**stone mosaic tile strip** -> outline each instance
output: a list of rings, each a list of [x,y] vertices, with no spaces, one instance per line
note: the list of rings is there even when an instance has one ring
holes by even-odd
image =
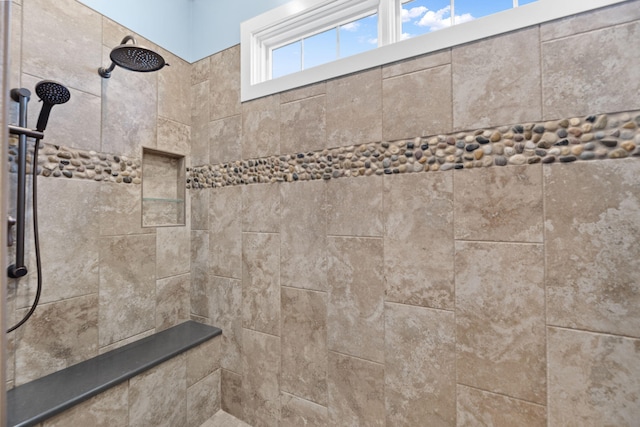
[[[595,115],[535,123],[520,124],[390,142],[380,142],[307,152],[280,155],[188,168],[187,188],[208,188],[257,183],[326,180],[345,177],[424,172],[430,171],[544,163],[586,161],[623,158],[633,156],[640,157],[640,111]]]
[[[610,114],[594,115],[543,122],[520,124],[387,142],[386,141],[306,152],[279,155],[187,168],[187,188],[197,189],[257,183],[327,180],[335,178],[450,170],[512,165],[562,163],[633,157],[640,157],[640,110]],[[140,184],[142,179],[141,159],[91,151],[73,149],[41,142],[38,160],[38,175],[45,177],[61,177],[131,184]],[[10,138],[9,161],[10,172],[15,173],[17,169],[17,138]],[[32,154],[30,150],[27,170],[31,168]]]
[[[57,145],[53,145],[40,142],[38,157],[38,175],[45,177],[61,177],[131,184],[140,184],[142,176],[141,163],[140,159],[86,150],[79,150]],[[18,138],[10,138],[8,155],[10,172],[13,173],[17,172]],[[29,153],[27,161],[27,172],[31,174],[31,168],[33,153],[33,143],[28,140]]]

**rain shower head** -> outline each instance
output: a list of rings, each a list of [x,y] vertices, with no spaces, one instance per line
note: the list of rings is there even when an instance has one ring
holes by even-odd
[[[151,72],[159,70],[167,64],[161,55],[149,49],[138,45],[134,37],[130,36],[126,36],[122,41],[120,45],[111,50],[110,57],[112,63],[109,68],[100,67],[98,71],[103,78],[109,78],[116,65],[132,71],[141,72]],[[132,41],[133,44],[127,44],[128,41]]]
[[[51,109],[54,105],[66,103],[70,100],[70,91],[63,85],[54,81],[49,80],[45,80],[36,84],[35,91],[38,96],[43,103],[43,105],[37,123],[36,129],[41,132],[45,130]]]

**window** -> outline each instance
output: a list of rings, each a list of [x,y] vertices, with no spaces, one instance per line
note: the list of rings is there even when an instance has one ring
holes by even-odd
[[[291,73],[300,71],[372,49],[377,47],[377,37],[378,17],[376,12],[365,17],[341,24],[316,34],[311,34],[292,43],[271,49],[271,80]]]
[[[465,43],[624,1],[619,0],[354,0],[295,0],[241,24],[242,102],[256,98],[388,63]]]

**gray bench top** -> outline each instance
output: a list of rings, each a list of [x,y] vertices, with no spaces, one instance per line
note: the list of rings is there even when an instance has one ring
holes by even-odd
[[[12,389],[7,392],[7,426],[12,427],[21,427],[32,426],[139,374],[222,333],[221,329],[192,321],[188,321],[179,325],[144,338],[137,341]]]

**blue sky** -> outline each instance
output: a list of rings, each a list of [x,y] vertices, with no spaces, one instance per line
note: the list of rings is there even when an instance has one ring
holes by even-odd
[[[373,15],[311,37],[304,40],[304,50],[300,41],[273,51],[273,78],[279,77],[294,72],[332,61],[340,57],[344,57],[375,48],[377,44],[377,15]],[[402,8],[402,40],[451,26],[451,5],[450,0],[413,0],[404,4]],[[513,0],[454,0],[455,22],[459,24],[508,9],[513,8]],[[536,0],[519,0],[519,5],[531,3]],[[304,54],[304,61],[300,60]]]

